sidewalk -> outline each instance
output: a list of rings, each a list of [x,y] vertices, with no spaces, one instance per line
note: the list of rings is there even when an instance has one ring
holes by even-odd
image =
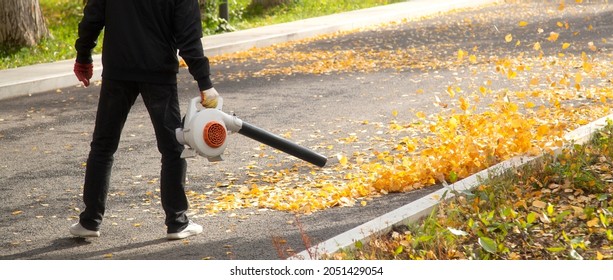
[[[360,28],[380,23],[420,17],[450,10],[477,6],[496,2],[496,0],[413,0],[405,2],[310,19],[234,32],[204,37],[203,42],[205,55],[212,56],[246,50],[255,47],[263,47],[278,43],[306,38],[333,32]],[[5,70],[0,71],[0,100],[21,96],[28,96],[38,93],[77,85],[78,83],[72,71],[73,59]],[[100,55],[95,55],[94,60],[94,73],[93,80],[99,80],[102,70]]]

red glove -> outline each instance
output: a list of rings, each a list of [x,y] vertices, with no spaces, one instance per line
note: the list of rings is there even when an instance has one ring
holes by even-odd
[[[92,63],[86,64],[84,64],[76,62],[74,65],[74,72],[78,80],[82,82],[85,87],[88,87],[90,83],[90,79],[92,78],[93,74],[93,65]]]

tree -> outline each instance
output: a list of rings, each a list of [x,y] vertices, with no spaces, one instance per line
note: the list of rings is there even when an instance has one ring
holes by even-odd
[[[34,46],[43,38],[49,35],[39,4],[39,0],[0,0],[0,47],[7,48],[13,48],[27,46]]]
[[[201,14],[205,14],[206,12],[206,0],[198,0],[200,10]]]

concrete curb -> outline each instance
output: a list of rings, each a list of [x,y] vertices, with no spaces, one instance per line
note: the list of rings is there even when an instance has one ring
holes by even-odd
[[[359,241],[365,244],[372,236],[387,232],[395,225],[401,225],[415,222],[430,214],[442,199],[449,199],[454,197],[456,193],[467,192],[480,185],[484,179],[497,176],[511,169],[527,165],[535,160],[541,159],[543,155],[533,157],[518,157],[500,163],[477,173],[406,205],[325,241],[299,253],[289,259],[302,260],[319,259],[326,254],[335,253],[342,249],[350,249],[355,248],[355,244]],[[578,144],[585,144],[591,139],[594,133],[606,126],[608,120],[613,120],[613,113],[588,124],[580,127],[566,134],[565,139],[567,143]],[[561,152],[563,148],[559,148],[554,151],[556,154]]]
[[[304,20],[223,34],[208,36],[202,39],[206,56],[212,56],[247,50],[254,47],[263,47],[291,40],[296,40],[339,31],[355,29],[381,23],[420,17],[448,11],[455,9],[473,7],[497,2],[500,0],[413,0],[405,2]],[[28,96],[46,91],[75,86],[79,84],[72,71],[74,60],[70,59],[53,63],[49,63],[4,70],[0,71],[0,100],[21,96]],[[100,80],[102,71],[101,56],[97,55],[93,57],[95,70],[92,81]]]

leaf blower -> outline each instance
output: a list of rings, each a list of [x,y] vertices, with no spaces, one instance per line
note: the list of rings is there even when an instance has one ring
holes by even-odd
[[[219,96],[217,108],[205,108],[200,105],[200,97],[196,97],[190,100],[183,122],[183,127],[175,130],[176,137],[179,143],[187,146],[180,157],[185,158],[194,157],[198,155],[206,158],[211,162],[224,160],[221,157],[227,145],[226,139],[229,132],[235,132],[272,147],[303,160],[320,167],[324,167],[327,161],[326,157],[306,148],[285,139],[248,123],[243,121],[236,116],[227,114],[222,111],[223,99]]]

